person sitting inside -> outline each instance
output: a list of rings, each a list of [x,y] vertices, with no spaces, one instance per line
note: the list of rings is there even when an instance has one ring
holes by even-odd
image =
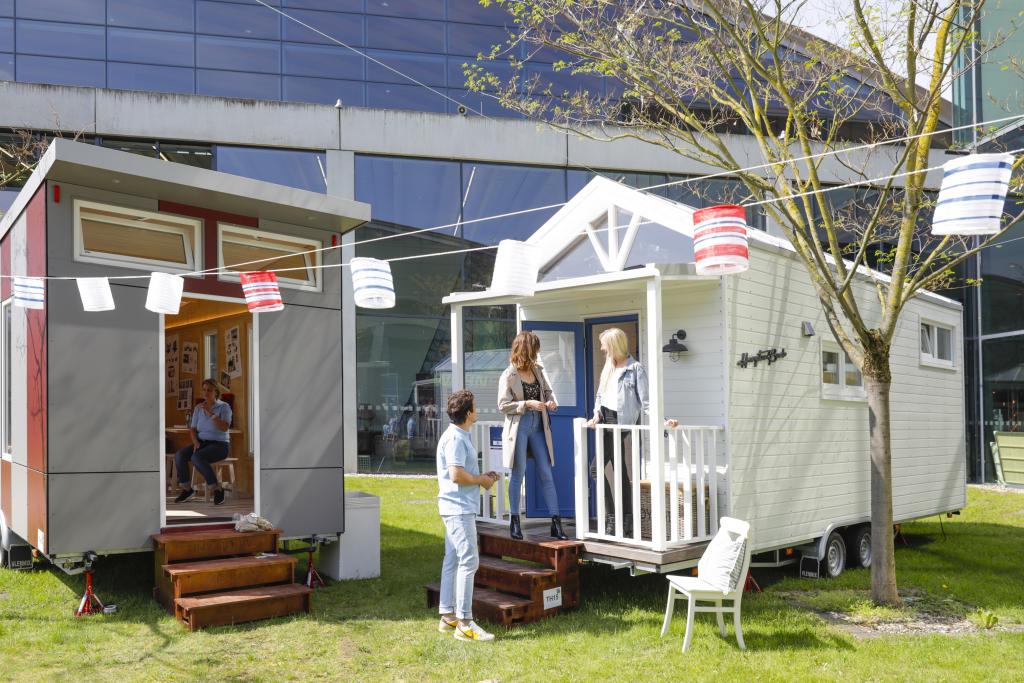
[[[228,431],[232,417],[231,407],[220,399],[220,386],[214,379],[207,379],[201,384],[205,400],[194,409],[189,427],[192,444],[181,449],[175,454],[175,465],[179,483],[183,490],[175,499],[174,503],[182,503],[190,499],[195,492],[191,487],[187,462],[191,461],[193,465],[205,478],[208,487],[214,490],[214,505],[221,505],[224,501],[225,493],[211,465],[228,457],[229,451],[229,436]]]

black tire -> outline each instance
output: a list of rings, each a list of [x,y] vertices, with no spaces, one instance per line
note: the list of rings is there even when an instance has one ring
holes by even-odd
[[[870,525],[865,524],[855,527],[848,534],[847,539],[847,545],[850,551],[848,561],[850,568],[869,568],[871,565],[871,532]]]
[[[833,531],[829,536],[826,542],[825,549],[825,556],[822,560],[823,570],[824,577],[835,578],[842,574],[846,566],[847,551],[845,542],[839,532]]]

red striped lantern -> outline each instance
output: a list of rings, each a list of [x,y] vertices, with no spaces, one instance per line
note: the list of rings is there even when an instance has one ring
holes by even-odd
[[[275,273],[271,272],[253,272],[240,274],[243,292],[250,312],[256,313],[281,311],[284,307]]]
[[[749,251],[744,207],[736,205],[722,205],[696,210],[693,215],[694,231],[694,247],[697,275],[723,275],[740,273],[749,269]]]

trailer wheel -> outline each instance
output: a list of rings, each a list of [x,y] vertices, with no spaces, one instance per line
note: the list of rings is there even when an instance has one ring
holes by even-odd
[[[855,528],[849,536],[849,540],[851,549],[850,562],[850,567],[865,568],[871,567],[871,532],[870,525],[865,524]]]
[[[826,577],[835,578],[839,576],[845,568],[847,556],[846,545],[840,533],[835,530],[828,536],[824,561]]]

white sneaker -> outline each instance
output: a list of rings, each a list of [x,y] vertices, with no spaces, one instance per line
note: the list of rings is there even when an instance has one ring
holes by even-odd
[[[454,632],[458,623],[458,619],[448,619],[441,615],[438,625],[438,632],[445,634]]]
[[[477,625],[475,621],[471,621],[468,627],[463,627],[460,622],[456,627],[454,634],[455,639],[466,641],[489,641],[494,640],[494,635],[486,631]]]

